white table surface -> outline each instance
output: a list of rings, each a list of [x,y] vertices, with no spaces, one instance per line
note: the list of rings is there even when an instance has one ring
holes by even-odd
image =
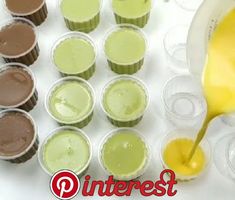
[[[163,46],[163,37],[167,30],[173,26],[179,24],[190,24],[192,18],[195,13],[185,11],[178,7],[173,0],[166,2],[163,0],[158,0],[152,12],[152,15],[149,23],[144,29],[149,39],[150,46],[144,69],[143,69],[135,75],[145,81],[149,89],[151,100],[150,106],[142,122],[136,128],[145,136],[151,147],[152,155],[151,164],[141,180],[158,180],[159,174],[162,170],[159,155],[160,144],[161,140],[168,131],[174,128],[167,123],[164,115],[164,111],[161,99],[162,89],[167,79],[175,75],[168,69]],[[53,66],[50,56],[51,47],[54,41],[62,34],[68,31],[65,26],[63,20],[58,11],[55,0],[47,0],[49,12],[48,18],[44,24],[37,28],[39,34],[40,56],[37,62],[31,67],[35,74],[37,79],[37,86],[39,93],[39,101],[37,106],[31,113],[38,125],[40,142],[58,125],[48,116],[44,107],[44,99],[47,92],[52,83],[58,79],[59,75]],[[36,155],[34,158],[24,164],[14,165],[0,160],[0,200],[50,200],[55,199],[49,189],[49,178],[40,167]],[[94,39],[97,44],[99,52],[97,63],[97,70],[94,77],[88,81],[94,86],[97,97],[97,103],[93,120],[84,130],[91,139],[93,146],[93,158],[88,173],[94,179],[100,179],[104,180],[107,178],[104,172],[99,165],[97,157],[99,144],[103,137],[110,131],[115,128],[107,120],[101,110],[99,104],[99,98],[102,88],[107,81],[116,75],[108,69],[108,67],[100,45],[105,32],[113,23],[111,14],[105,2],[100,27],[90,34]],[[194,181],[185,183],[179,183],[176,187],[178,191],[177,195],[171,199],[176,200],[231,200],[235,198],[235,185],[218,173],[213,163],[207,173],[202,177]],[[235,131],[235,127],[229,127],[223,124],[219,120],[213,124],[208,133],[208,137],[212,144],[220,137],[224,134]],[[11,17],[1,6],[0,8],[0,21]],[[144,198],[134,191],[131,197],[121,197],[124,199],[132,199],[139,200]],[[118,199],[115,197],[102,197],[95,196],[86,198],[91,200],[104,199]],[[152,196],[145,199],[170,199],[169,197],[163,197],[161,198]],[[76,199],[87,199],[79,195]]]

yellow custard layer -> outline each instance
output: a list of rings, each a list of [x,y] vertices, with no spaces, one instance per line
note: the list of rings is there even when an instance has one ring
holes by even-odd
[[[199,146],[196,150],[194,155],[190,162],[186,165],[185,163],[188,157],[189,153],[193,146],[194,142],[193,140],[185,138],[181,138],[173,140],[172,141],[168,143],[164,150],[163,155],[164,163],[168,166],[165,166],[173,170],[177,175],[184,176],[190,176],[190,177],[199,175],[204,169],[206,165],[206,157],[201,147]]]

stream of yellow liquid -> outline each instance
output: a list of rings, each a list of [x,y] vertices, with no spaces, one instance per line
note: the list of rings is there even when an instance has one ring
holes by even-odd
[[[186,166],[192,170],[191,173],[196,172],[194,168],[190,167],[193,160],[195,163],[195,157],[198,157],[198,150],[200,144],[206,133],[209,124],[211,120],[220,115],[235,112],[235,9],[229,12],[218,25],[211,38],[209,42],[208,51],[208,55],[202,78],[202,81],[204,92],[208,107],[207,115],[203,125],[197,136],[196,140],[192,146],[188,146],[188,156],[179,160],[175,161],[171,161],[171,167],[173,170],[179,168],[181,165],[181,171],[185,176],[189,173],[184,170]],[[174,155],[174,147],[168,146],[168,151],[170,147],[171,149],[172,155]],[[202,160],[198,158],[197,162],[202,162]],[[164,160],[167,160],[166,156]]]

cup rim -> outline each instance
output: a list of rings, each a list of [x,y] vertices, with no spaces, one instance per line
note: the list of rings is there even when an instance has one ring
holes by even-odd
[[[5,20],[0,23],[0,32],[1,32],[3,28],[8,26],[9,25],[13,24],[17,22],[20,22],[28,24],[30,27],[31,25],[31,27],[33,31],[35,36],[35,40],[31,47],[26,51],[18,55],[7,55],[0,53],[1,58],[2,57],[11,59],[12,58],[19,58],[26,55],[34,49],[38,42],[38,35],[36,29],[36,25],[35,27],[34,23],[27,19],[22,17],[13,17],[10,19]]]
[[[195,137],[193,135],[187,134],[185,133],[197,132],[195,133],[199,132],[195,129],[185,128],[175,128],[174,130],[168,131],[161,141],[159,157],[160,157],[160,160],[163,166],[168,168],[168,166],[165,162],[163,156],[164,151],[167,144],[169,144],[169,138],[170,138],[175,135],[179,136],[177,137],[175,137],[179,139],[182,138],[188,138],[194,141],[195,141]],[[183,181],[188,181],[193,180],[202,176],[209,168],[212,162],[212,148],[210,143],[206,136],[204,137],[202,142],[198,145],[202,148],[206,158],[206,162],[204,167],[202,171],[196,175],[188,176],[182,175],[175,172],[178,177],[178,180]],[[203,147],[205,145],[208,147],[208,152],[206,153]],[[201,143],[205,144],[202,146]]]
[[[102,139],[99,145],[98,156],[99,163],[106,175],[110,176],[114,175],[115,179],[119,180],[128,181],[133,180],[143,175],[147,170],[150,164],[151,158],[151,154],[150,147],[145,138],[139,131],[133,128],[116,128],[116,129],[109,131]],[[108,169],[106,169],[102,160],[102,151],[105,143],[111,138],[115,135],[119,134],[122,131],[129,131],[139,137],[145,145],[147,152],[147,156],[146,160],[145,165],[143,168],[143,169],[138,170],[136,174],[134,175],[119,176],[111,174]]]
[[[87,135],[83,130],[73,126],[60,126],[62,127],[58,127],[52,130],[48,136],[46,137],[42,143],[39,148],[38,155],[38,160],[40,165],[44,172],[45,172],[50,176],[54,175],[53,174],[45,165],[44,161],[43,160],[43,151],[45,146],[50,139],[57,134],[59,134],[61,130],[69,130],[73,131],[77,134],[78,134],[83,137],[86,141],[89,148],[90,155],[89,156],[89,160],[88,158],[86,165],[78,172],[74,172],[78,175],[82,174],[88,167],[90,165],[93,155],[93,149],[92,144],[90,139]]]
[[[144,59],[147,54],[149,49],[148,38],[145,32],[137,26],[132,24],[124,23],[120,24],[118,24],[111,26],[112,27],[108,29],[104,35],[102,43],[102,45],[101,45],[105,56],[107,59],[114,63],[116,63],[120,65],[130,65],[134,64],[139,61],[143,59]],[[136,61],[129,63],[120,63],[122,62],[117,63],[116,61],[113,61],[109,58],[108,57],[106,53],[105,47],[106,43],[106,41],[110,36],[113,33],[125,28],[134,30],[135,31],[139,33],[143,38],[145,42],[145,50],[144,54],[141,58]]]
[[[148,14],[149,12],[150,14],[155,5],[155,1],[153,0],[151,0],[151,5],[150,10],[145,12],[143,15],[136,17],[131,17],[131,18],[123,16],[119,14],[114,11],[113,4],[112,5],[113,0],[109,0],[109,6],[113,12],[115,14],[123,18],[130,19],[136,19],[141,18]]]
[[[11,14],[12,15],[16,16],[23,17],[34,14],[35,13],[41,9],[44,5],[45,3],[46,5],[46,0],[42,0],[42,2],[40,6],[33,11],[32,11],[25,13],[20,13],[14,12],[9,9],[6,4],[6,0],[5,0],[2,2],[4,6],[3,6],[7,12]]]
[[[94,110],[95,106],[96,99],[94,89],[89,82],[79,77],[73,76],[69,76],[62,78],[54,82],[48,91],[46,96],[45,97],[45,107],[47,112],[50,116],[53,119],[57,122],[62,124],[71,125],[82,122],[84,120],[89,116],[91,115]],[[87,88],[89,91],[91,95],[91,97],[93,101],[92,103],[92,107],[90,111],[80,119],[78,120],[71,121],[69,122],[57,119],[51,112],[49,107],[50,97],[53,92],[56,88],[57,87],[67,81],[75,81],[79,83],[82,83],[87,86]]]
[[[189,75],[184,74],[186,75],[182,74],[184,75],[176,75],[168,79],[164,85],[161,97],[162,99],[162,101],[167,112],[172,113],[170,114],[174,116],[174,118],[176,118],[180,120],[190,120],[194,119],[207,112],[207,104],[206,100],[203,95],[203,93],[201,94],[202,98],[200,98],[202,101],[203,107],[205,107],[205,111],[204,109],[203,112],[201,112],[194,116],[189,117],[187,116],[180,116],[171,111],[171,110],[168,105],[165,98],[166,94],[166,89],[168,85],[169,84],[174,80],[177,78],[183,78],[181,77],[186,78],[184,77],[189,78],[194,81],[197,81],[197,79],[195,79],[192,75],[188,74]],[[199,96],[198,94],[197,96]]]
[[[229,157],[229,152],[231,148],[233,142],[235,142],[235,136],[231,137],[231,138],[228,145],[226,149],[226,156],[225,154],[228,165],[232,171],[234,174],[235,172],[235,166],[233,166],[233,165],[230,158],[229,159],[230,155]]]
[[[94,17],[100,13],[103,8],[103,3],[104,5],[103,1],[105,0],[99,0],[100,2],[100,4],[98,12],[96,13],[88,19],[83,21],[74,21],[65,16],[64,15],[61,8],[61,5],[63,1],[67,1],[65,0],[60,0],[57,2],[57,6],[59,9],[60,13],[66,20],[76,23],[82,23],[87,22],[94,18]]]
[[[36,86],[37,82],[34,74],[31,69],[27,66],[21,63],[13,62],[9,62],[11,63],[7,63],[1,66],[0,67],[0,73],[1,73],[9,69],[18,68],[20,68],[28,73],[31,78],[33,83],[33,87],[32,90],[26,99],[19,103],[15,105],[5,106],[0,105],[0,109],[6,109],[15,108],[19,107],[23,105],[32,97],[36,90]]]
[[[112,119],[123,122],[127,122],[135,120],[139,118],[144,115],[148,108],[150,103],[150,98],[148,89],[146,85],[143,81],[136,77],[132,75],[119,75],[115,77],[110,79],[104,86],[101,93],[100,105],[102,109],[106,116],[107,116]],[[114,117],[106,111],[104,104],[104,98],[106,91],[111,85],[120,80],[131,80],[136,83],[142,88],[145,93],[146,99],[146,104],[145,108],[142,113],[138,114],[135,118],[131,119],[125,120],[115,117]]]
[[[51,58],[53,65],[58,72],[69,75],[73,75],[80,74],[85,72],[96,63],[97,55],[97,47],[93,39],[87,34],[82,32],[74,31],[70,31],[60,36],[54,43],[51,49]],[[95,56],[93,61],[91,65],[85,69],[83,71],[74,73],[75,74],[64,72],[61,70],[59,68],[56,64],[55,62],[54,55],[55,51],[60,44],[64,41],[70,38],[76,38],[86,40],[93,48]]]
[[[4,156],[0,155],[0,159],[5,160],[13,160],[19,158],[29,152],[29,151],[35,143],[38,136],[38,129],[37,125],[35,121],[31,115],[25,111],[20,109],[15,108],[13,109],[8,109],[0,111],[0,117],[4,115],[4,114],[11,113],[11,112],[14,113],[19,113],[23,115],[31,122],[34,129],[34,136],[30,144],[25,150],[18,154],[13,156]]]

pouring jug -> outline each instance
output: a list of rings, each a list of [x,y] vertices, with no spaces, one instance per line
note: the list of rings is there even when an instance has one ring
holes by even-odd
[[[204,1],[199,8],[195,15],[190,27],[188,35],[187,46],[187,57],[189,69],[190,73],[196,77],[196,78],[201,79],[203,71],[206,61],[207,57],[207,53],[208,43],[216,27],[223,17],[231,10],[235,8],[235,0],[204,0]],[[227,124],[231,126],[235,126],[235,114],[231,114],[222,116],[222,120]]]

